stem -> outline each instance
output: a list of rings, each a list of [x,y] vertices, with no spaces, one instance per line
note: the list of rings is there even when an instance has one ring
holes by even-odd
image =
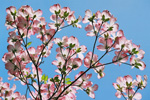
[[[23,38],[24,37],[21,37],[21,34],[19,29],[16,23],[16,29],[18,30],[18,34],[19,34],[22,40],[23,40],[24,46],[30,59],[34,65],[34,66],[38,67],[37,66],[30,55],[26,45],[27,45],[27,36],[26,39],[26,44],[25,42]],[[42,100],[41,94],[40,91],[40,86],[39,79],[38,70],[37,72],[37,76],[39,89],[38,94],[40,95],[40,99]],[[27,31],[27,35],[30,28],[28,26]],[[32,96],[34,97],[32,94],[31,89],[30,91],[30,87],[29,90]],[[31,26],[33,22],[33,19],[30,25]],[[28,87],[28,83],[26,81],[27,85]],[[15,16],[14,19],[15,21]],[[37,70],[37,69],[36,68],[36,70]]]
[[[128,90],[128,95],[127,93],[129,100],[131,99],[132,100],[129,96],[129,87]]]
[[[26,99],[27,100],[27,98],[28,86],[27,87],[25,95]]]
[[[112,48],[115,43],[115,42],[110,46],[112,47],[109,47],[103,55],[91,66],[93,66],[103,58],[107,53],[115,50],[115,49],[110,51],[108,50]]]
[[[111,64],[119,61],[131,55],[128,55],[126,56],[121,59],[107,63],[97,66],[94,67],[94,68],[102,66]]]
[[[132,97],[132,99],[140,88],[138,86]]]
[[[70,24],[60,28],[61,29],[65,28],[69,26],[73,25],[73,23]]]
[[[96,44],[98,37],[98,33],[96,34],[95,32],[96,32],[95,29],[94,24],[93,26],[93,21],[92,24],[94,32],[96,35],[95,42],[94,43],[93,47],[92,54],[90,62],[90,66],[91,66],[94,53]],[[100,28],[101,28],[102,24],[101,24]],[[99,29],[99,30],[100,30],[101,29]]]
[[[65,92],[65,90],[75,83],[78,79],[88,71],[92,68],[89,68],[84,72],[77,78],[69,85],[66,87],[64,89],[56,98],[56,100],[58,100],[58,98],[63,94],[61,93]],[[49,98],[48,100],[50,100]]]
[[[33,19],[30,24],[28,28],[27,29],[26,40],[26,45],[27,43],[27,39],[28,33],[30,28],[33,23],[34,19]],[[28,20],[27,19],[27,21],[28,21]]]
[[[39,88],[40,100],[42,100],[40,89],[39,74],[38,73],[38,64],[43,52],[46,47],[56,34],[58,32],[59,28],[58,26],[57,29],[54,34],[48,41],[44,46],[40,54],[36,64],[36,70],[37,74],[38,84]],[[60,25],[65,21],[63,20]]]
[[[63,75],[63,73],[61,73],[62,76],[58,86],[56,92],[54,92],[50,98],[49,99],[49,100],[53,98],[53,97],[57,92],[59,89],[61,83],[64,79],[63,85],[64,83],[64,90],[65,88],[65,79],[67,74],[71,71],[71,70],[67,73],[66,74],[66,75]],[[60,48],[60,51],[62,56],[65,61],[65,63],[63,67],[67,65],[67,61],[71,58],[70,56],[68,60],[68,57],[70,53],[70,48],[66,58],[63,56],[62,48]]]
[[[37,65],[38,64],[43,52],[46,47],[56,34],[60,28],[58,26],[54,34],[48,41],[44,46],[41,52],[37,61]],[[64,21],[65,18],[64,18],[60,25],[61,27],[61,25]]]
[[[38,69],[38,65],[34,63],[36,62],[32,59],[32,58],[28,50],[25,42],[23,38],[22,36],[22,39],[25,46],[25,48],[30,59],[36,68],[37,76],[38,83],[39,89],[38,93],[40,97],[41,100],[42,100],[42,98],[40,90],[40,85],[39,78]],[[19,28],[17,27],[18,33],[21,37],[21,34]],[[29,29],[29,28],[28,27],[28,29]],[[28,32],[28,31],[27,30],[27,32]]]
[[[127,99],[124,95],[122,91],[121,92],[121,93],[125,100],[127,100]]]

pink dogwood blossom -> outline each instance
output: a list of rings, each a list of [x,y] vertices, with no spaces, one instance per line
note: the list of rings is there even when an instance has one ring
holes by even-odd
[[[113,83],[114,88],[117,90],[116,94],[115,94],[117,98],[121,98],[121,96],[122,96],[127,99],[130,100],[140,100],[142,99],[142,95],[139,93],[136,92],[141,88],[142,89],[146,87],[147,82],[147,78],[148,77],[144,76],[144,82],[142,79],[140,75],[135,76],[137,77],[137,80],[133,80],[131,76],[129,75],[126,76],[122,77],[118,77],[117,79],[117,83]],[[135,91],[134,88],[137,87],[137,88]]]

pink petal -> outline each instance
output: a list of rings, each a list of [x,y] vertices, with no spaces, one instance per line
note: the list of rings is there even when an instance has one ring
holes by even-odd
[[[88,23],[89,22],[88,17],[89,16],[85,16],[82,21],[84,23]]]
[[[36,17],[43,15],[42,14],[42,10],[38,9],[38,10],[33,13],[37,16]]]
[[[54,14],[50,16],[50,19],[55,22],[56,20],[56,14],[55,16]]]
[[[55,11],[59,11],[61,7],[60,6],[59,4],[54,4],[56,5],[51,6],[49,10],[51,11],[49,12],[55,13]]]
[[[34,47],[30,47],[28,50],[30,54],[35,54],[36,50]]]
[[[104,46],[102,45],[98,45],[97,48],[98,50],[105,51],[106,50]]]
[[[95,97],[95,93],[94,92],[90,92],[89,94],[89,98],[90,97],[94,99]]]
[[[122,77],[118,77],[116,81],[118,82],[116,83],[123,84],[124,83],[124,79]]]
[[[136,75],[137,81],[140,82],[142,81],[142,77],[140,75]]]
[[[136,93],[133,98],[138,100],[142,99],[142,95],[140,93]]]
[[[101,19],[102,17],[102,15],[100,11],[97,11],[95,15],[96,15],[96,18]]]
[[[85,53],[87,51],[87,47],[85,45],[81,45],[80,48],[81,48],[81,52]]]
[[[129,83],[132,82],[132,77],[129,75],[125,76],[124,75],[124,79]]]
[[[98,85],[96,83],[93,87],[93,89],[95,92],[98,88]]]
[[[85,28],[86,31],[91,31],[93,28],[93,26],[89,24],[89,26],[88,24]]]
[[[85,11],[85,15],[91,17],[92,15],[92,13],[89,9]]]
[[[124,36],[123,30],[119,30],[117,33],[118,38],[119,37]]]
[[[115,94],[117,98],[121,98],[121,96],[122,96],[120,91],[117,90],[117,92]]]
[[[85,35],[90,36],[94,36],[96,35],[92,32],[89,32]]]

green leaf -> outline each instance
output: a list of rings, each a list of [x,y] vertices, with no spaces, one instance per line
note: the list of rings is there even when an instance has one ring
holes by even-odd
[[[81,48],[77,48],[79,49],[76,49],[76,53],[77,53],[81,52]]]
[[[88,19],[90,22],[93,22],[93,18],[92,17]]]
[[[113,27],[109,27],[108,31],[112,31],[113,29]]]
[[[68,84],[68,85],[72,83],[71,81],[67,81],[66,84]]]
[[[78,19],[77,19],[73,22],[76,23],[78,22]]]
[[[93,23],[94,17],[95,19],[95,14],[93,14],[93,16],[87,19],[89,20],[89,21]]]
[[[35,16],[34,14],[33,19],[36,18],[36,14]]]
[[[140,51],[135,51],[134,54],[138,54],[139,52]]]
[[[55,82],[59,82],[60,81],[58,77],[55,77],[54,80]]]
[[[66,81],[70,81],[70,78],[66,78]]]
[[[51,77],[50,81],[54,82],[54,79],[52,78]]]
[[[121,85],[117,84],[117,87],[120,88],[120,86]]]
[[[45,75],[46,74],[42,75],[41,79],[44,80],[45,79]]]
[[[105,22],[105,15],[103,15],[101,20]]]
[[[79,67],[76,65],[71,66],[74,68],[75,68]]]
[[[143,81],[141,81],[141,85],[143,85]]]
[[[59,68],[58,67],[59,71],[60,71],[63,69]]]
[[[139,63],[136,63],[137,66],[143,66]]]
[[[138,69],[140,68],[137,66],[133,66]]]
[[[109,18],[105,19],[104,23],[105,22],[109,21]]]
[[[48,76],[46,76],[44,80],[45,81],[49,80],[48,79]]]
[[[29,15],[27,15],[26,18],[27,22],[29,19]]]
[[[138,54],[140,52],[135,50],[137,49],[135,48],[133,48],[132,50],[132,54]]]
[[[61,24],[57,23],[56,22],[55,27],[59,27],[60,25]]]
[[[133,47],[132,52],[135,52],[136,50],[136,48],[134,48]]]
[[[131,81],[129,85],[132,86],[132,82]]]
[[[71,44],[73,43],[69,44],[69,49],[73,49],[71,48],[75,47],[75,44]]]
[[[110,21],[109,20],[109,18],[105,19],[105,15],[103,15],[101,20],[104,22]]]
[[[65,71],[61,71],[61,73],[65,75],[67,73]]]
[[[59,41],[58,46],[62,47],[62,42],[60,42]]]
[[[78,25],[74,24],[75,27],[78,27],[76,26]]]
[[[55,14],[58,15],[60,14],[60,9],[59,11],[55,11]]]
[[[125,44],[122,44],[121,46],[122,50],[125,46]]]
[[[66,66],[63,66],[62,71],[66,71]]]
[[[108,33],[106,34],[104,34],[105,39],[108,39],[109,35]]]
[[[32,77],[30,73],[27,77],[27,78],[31,78]]]
[[[126,82],[126,85],[129,86],[128,82]]]
[[[32,82],[36,82],[36,80],[32,80]]]
[[[60,14],[61,11],[60,10],[56,13]]]
[[[92,15],[93,19],[95,18],[95,14],[93,12],[93,17]]]
[[[72,48],[76,45],[74,44],[70,43],[72,44],[71,46]]]
[[[99,75],[102,77],[103,76],[101,71],[100,73],[99,71]]]
[[[88,94],[90,93],[90,89],[88,87],[86,90],[87,95]]]
[[[42,52],[43,57],[46,53],[47,52]]]
[[[17,12],[15,9],[14,13],[12,12],[11,11],[11,15],[16,16]]]
[[[15,42],[19,39],[13,39],[12,37],[12,42]]]
[[[64,17],[66,18],[69,14],[69,12],[68,14],[66,10],[64,13]]]
[[[32,42],[28,42],[26,46],[26,47],[30,46]]]

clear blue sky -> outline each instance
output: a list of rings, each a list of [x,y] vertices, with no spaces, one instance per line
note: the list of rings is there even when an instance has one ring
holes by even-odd
[[[6,13],[5,9],[10,6],[14,6],[18,9],[19,8],[23,5],[29,5],[35,10],[40,9],[43,11],[43,15],[48,23],[50,20],[49,18],[51,14],[49,11],[49,7],[53,5],[54,4],[59,3],[62,7],[67,6],[71,8],[71,10],[75,11],[76,16],[80,15],[84,18],[84,13],[86,9],[90,9],[92,12],[96,12],[98,10],[102,11],[106,9],[110,11],[117,19],[117,23],[119,23],[119,28],[123,30],[124,30],[125,36],[136,44],[140,44],[142,49],[145,51],[145,56],[143,60],[146,64],[147,65],[146,70],[142,71],[135,69],[131,69],[131,67],[125,65],[117,66],[113,65],[106,66],[104,71],[106,75],[104,78],[99,80],[96,77],[98,76],[92,71],[88,73],[93,73],[93,77],[94,84],[99,84],[99,89],[95,92],[96,94],[96,99],[94,100],[116,100],[118,99],[114,96],[116,91],[112,85],[113,82],[116,82],[116,78],[119,76],[132,75],[135,79],[135,75],[148,75],[150,78],[150,30],[150,1],[148,0],[1,0],[0,11],[0,46],[0,58],[2,58],[3,54],[7,52],[7,42],[8,32],[11,30],[7,31],[5,25],[4,27]],[[83,27],[83,29],[72,28],[68,28],[60,32],[55,36],[57,37],[61,37],[64,35],[73,36],[71,35],[78,37],[80,44],[85,45],[88,47],[88,51],[91,51],[91,48],[93,44],[92,39],[94,40],[94,38],[88,37],[84,37],[86,36],[86,32]],[[46,74],[50,74],[49,76],[55,75],[54,70],[56,67],[51,65],[51,60],[52,62],[55,58],[54,59],[55,53],[55,48],[53,48],[52,55],[46,60],[45,65],[42,65],[46,68],[44,70]],[[142,100],[149,100],[150,96],[150,79],[148,79],[148,84],[145,90],[139,91],[142,95]],[[8,75],[3,62],[0,59],[0,76],[4,78],[4,82],[9,82],[7,79]],[[92,100],[91,98],[87,96],[87,94],[82,91],[78,91],[77,98],[77,100],[81,100],[85,99],[88,100]],[[21,93],[24,94],[25,92],[26,87],[20,85],[19,87],[19,82],[10,81],[11,84],[18,84],[17,90],[21,90]],[[112,56],[110,55],[106,55],[109,56],[105,58],[104,62],[111,60]],[[84,66],[83,65],[80,69],[85,70]],[[102,54],[97,51],[96,53]],[[119,100],[124,100],[123,98]],[[73,76],[72,74],[71,77]]]

